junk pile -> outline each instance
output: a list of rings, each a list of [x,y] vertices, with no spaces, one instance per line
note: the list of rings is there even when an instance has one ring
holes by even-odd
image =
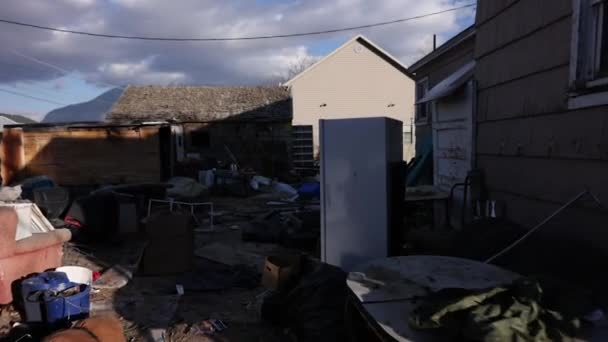
[[[212,291],[238,310],[246,311],[237,319],[250,320],[250,313],[241,305],[243,296],[258,296],[261,285],[269,289],[259,307],[259,319],[263,310],[269,321],[289,328],[297,336],[316,336],[314,324],[327,330],[329,335],[341,328],[340,317],[329,317],[331,309],[340,314],[343,291],[332,292],[331,288],[343,289],[345,276],[338,270],[298,256],[265,255],[287,250],[275,244],[242,243],[248,241],[277,243],[300,249],[315,249],[318,243],[320,227],[320,212],[313,202],[319,199],[319,188],[312,182],[295,187],[233,166],[230,170],[211,170],[200,173],[199,180],[176,176],[165,183],[147,183],[104,186],[92,191],[82,192],[72,200],[68,191],[56,185],[47,177],[37,177],[15,187],[0,188],[0,198],[9,209],[0,209],[0,229],[13,219],[14,228],[0,230],[0,269],[9,276],[0,278],[0,303],[10,303],[21,312],[20,326],[7,326],[19,338],[29,334],[37,340],[66,341],[79,340],[83,328],[100,323],[85,318],[107,313],[118,315],[127,323],[137,326],[136,332],[129,330],[128,334],[148,334],[158,341],[175,332],[173,327],[175,316],[190,312],[198,319],[196,334],[208,336],[221,333],[234,323],[231,313],[216,312],[201,319],[198,307],[179,299],[185,295],[196,298]],[[223,193],[269,195],[265,198],[227,199],[216,207],[209,200],[211,194]],[[14,260],[26,252],[31,254],[27,267]],[[72,240],[62,257],[63,244],[74,236]],[[104,330],[124,334],[122,328]],[[328,328],[324,322],[338,322]],[[3,210],[12,212],[4,217]],[[311,321],[310,327],[301,320]],[[57,225],[69,229],[56,229]],[[11,288],[16,291],[13,299]]]
[[[288,247],[308,249],[314,248],[318,242],[320,234],[320,211],[315,209],[300,208],[296,209],[280,209],[272,210],[260,215],[251,221],[249,225],[244,228],[242,232],[242,237],[243,241],[250,241],[270,243],[278,243]]]
[[[271,256],[267,258],[266,265],[262,279],[262,284],[270,290],[265,294],[261,308],[261,317],[274,325],[281,327],[293,338],[298,341],[339,341],[344,340],[344,309],[346,298],[346,273],[338,268],[306,257],[284,256]]]

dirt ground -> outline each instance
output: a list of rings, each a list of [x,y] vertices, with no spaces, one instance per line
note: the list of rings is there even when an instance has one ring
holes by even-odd
[[[175,287],[180,281],[181,274],[162,276],[144,276],[136,272],[126,286],[116,289],[94,289],[91,298],[91,315],[115,314],[122,320],[127,341],[291,341],[280,330],[262,321],[260,317],[261,298],[267,290],[259,285],[259,281],[249,288],[234,287],[220,290],[204,291],[185,290],[181,296]],[[256,198],[213,198],[217,215],[213,232],[197,232],[195,238],[195,249],[207,246],[227,246],[240,253],[242,258],[251,264],[263,262],[266,255],[290,250],[274,244],[242,242],[241,230],[252,218],[269,209],[267,202],[272,199],[263,196]],[[66,245],[63,264],[84,266],[101,273],[122,260],[125,254],[137,248],[141,237],[131,236],[102,245],[76,245],[72,243]],[[8,332],[11,323],[20,321],[19,314],[10,307],[0,308],[0,337]],[[195,255],[193,269],[207,272],[227,268],[223,264],[206,258]],[[208,336],[203,333],[205,321],[211,319],[221,319],[228,327],[223,332]]]

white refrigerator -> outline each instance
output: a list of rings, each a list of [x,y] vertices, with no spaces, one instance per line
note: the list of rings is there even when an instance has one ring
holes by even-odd
[[[324,262],[340,267],[348,272],[361,263],[374,259],[389,256],[393,244],[400,238],[396,235],[400,231],[401,213],[405,189],[405,168],[402,160],[403,142],[402,122],[384,117],[367,118],[320,120],[321,225],[321,257]]]

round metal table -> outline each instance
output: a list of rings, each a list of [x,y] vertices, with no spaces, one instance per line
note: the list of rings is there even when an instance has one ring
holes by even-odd
[[[490,264],[486,264],[473,260],[450,257],[436,256],[403,256],[374,260],[361,265],[348,275],[347,284],[350,291],[350,301],[355,301],[354,306],[360,310],[362,315],[373,329],[398,341],[445,341],[440,335],[413,330],[409,327],[408,320],[411,313],[420,302],[420,298],[432,292],[448,288],[481,289],[513,282],[519,275]]]

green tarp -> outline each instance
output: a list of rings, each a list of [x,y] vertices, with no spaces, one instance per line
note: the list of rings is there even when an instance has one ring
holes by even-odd
[[[447,289],[436,292],[425,298],[420,306],[415,309],[409,320],[410,326],[415,329],[441,329],[455,339],[477,341],[569,341],[580,331],[580,315],[592,311],[591,303],[585,293],[563,289],[563,287],[533,278],[521,278],[512,284],[482,290]]]

